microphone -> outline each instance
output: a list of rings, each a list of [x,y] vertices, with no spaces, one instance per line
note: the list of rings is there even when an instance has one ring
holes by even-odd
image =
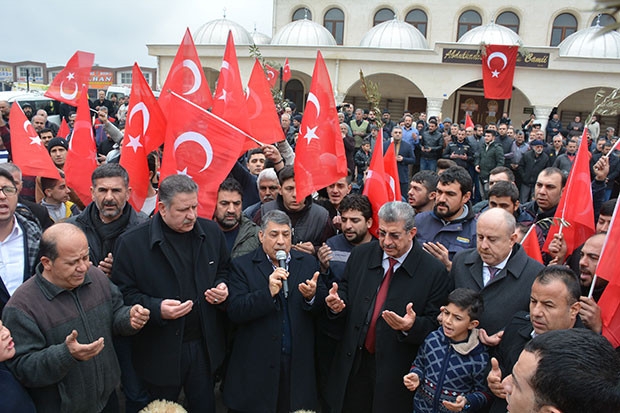
[[[278,250],[276,253],[276,258],[279,262],[279,267],[286,269],[286,264],[287,254],[286,252],[282,250]],[[289,293],[288,283],[287,279],[283,279],[282,281],[283,285],[283,289],[284,297],[287,298]]]

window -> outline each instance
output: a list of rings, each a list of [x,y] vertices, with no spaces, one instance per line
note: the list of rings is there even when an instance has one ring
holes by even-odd
[[[405,21],[415,27],[426,37],[427,33],[427,27],[428,19],[426,14],[423,10],[419,9],[415,9],[406,14]]]
[[[302,20],[305,19],[312,20],[312,15],[310,11],[306,8],[298,8],[294,13],[292,19],[292,21]]]
[[[497,18],[496,23],[505,27],[513,31],[518,34],[520,21],[518,16],[512,12],[502,12]]]
[[[120,83],[123,84],[131,84],[132,82],[132,72],[121,72],[120,75]]]
[[[147,83],[150,87],[152,87],[151,80],[152,82],[151,75],[152,73],[150,72],[142,72]]]
[[[393,11],[389,9],[385,8],[380,10],[376,13],[374,17],[373,26],[375,26],[386,21],[388,21],[394,19],[395,15]]]
[[[575,17],[571,14],[567,13],[563,13],[556,17],[553,23],[552,33],[550,46],[557,46],[567,37],[577,31],[577,21]]]
[[[332,35],[335,39],[338,45],[343,45],[344,19],[344,13],[339,8],[333,8],[328,10],[324,17],[324,25],[327,29]]]
[[[457,41],[467,32],[476,27],[481,26],[482,22],[481,16],[477,12],[472,10],[468,10],[463,13],[459,18],[458,24],[458,28]]]
[[[43,71],[41,66],[21,66],[17,69],[19,70],[18,75],[19,73],[19,81],[26,81],[28,77],[31,82],[33,81],[42,82],[43,80]]]
[[[612,15],[608,14],[600,14],[593,19],[591,26],[595,26],[598,22],[600,26],[604,27],[612,24],[616,23],[616,20]]]

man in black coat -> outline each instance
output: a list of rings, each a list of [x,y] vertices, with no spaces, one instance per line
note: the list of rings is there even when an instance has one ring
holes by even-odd
[[[379,243],[367,243],[354,248],[347,263],[342,281],[333,284],[326,301],[333,318],[342,323],[342,339],[337,349],[332,369],[327,396],[331,409],[336,412],[372,412],[411,413],[413,403],[411,394],[403,385],[402,378],[408,371],[424,338],[437,327],[437,317],[440,306],[445,304],[449,291],[449,282],[444,265],[422,249],[415,239],[416,232],[413,209],[404,202],[392,202],[384,205],[379,212]]]
[[[223,361],[225,353],[225,316],[223,305],[228,296],[227,282],[229,265],[229,255],[224,237],[216,223],[197,217],[198,186],[186,175],[172,175],[162,181],[159,188],[158,214],[152,219],[121,235],[116,243],[112,279],[119,287],[127,304],[139,304],[150,310],[151,320],[133,341],[133,363],[139,376],[145,381],[152,399],[176,400],[183,387],[189,411],[214,412],[213,375]]]
[[[229,281],[230,296],[228,300],[227,313],[231,321],[237,325],[225,381],[224,392],[225,404],[236,412],[279,412],[286,413],[303,409],[316,411],[317,403],[314,352],[315,333],[314,328],[314,313],[323,308],[327,289],[317,287],[319,265],[317,260],[311,255],[291,249],[292,232],[290,218],[282,211],[272,210],[263,217],[259,236],[262,246],[253,251],[234,260]],[[280,251],[284,251],[284,268],[276,255]]]

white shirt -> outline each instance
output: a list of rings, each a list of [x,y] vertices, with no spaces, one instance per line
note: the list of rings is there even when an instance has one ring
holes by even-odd
[[[23,283],[24,275],[24,235],[14,216],[14,222],[13,229],[9,235],[2,241],[0,241],[0,277],[4,283],[9,295],[13,295],[14,291]]]
[[[482,271],[483,281],[484,286],[485,286],[490,282],[491,278],[489,269],[489,265],[483,262],[483,267]],[[497,271],[494,278],[497,278],[506,265],[508,260],[512,253],[512,249],[511,251],[505,259],[497,265],[493,266],[498,269],[497,270]]]

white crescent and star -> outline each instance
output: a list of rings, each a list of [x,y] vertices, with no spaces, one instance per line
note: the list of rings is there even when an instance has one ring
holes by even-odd
[[[315,106],[316,110],[316,119],[318,119],[320,114],[321,107],[318,98],[311,91],[308,96],[307,103],[311,103]],[[307,144],[309,145],[313,138],[319,140],[319,136],[316,135],[316,131],[318,127],[318,125],[313,128],[306,126],[306,132],[303,137],[307,140]]]
[[[203,135],[197,132],[189,131],[190,132],[185,132],[178,136],[175,141],[173,151],[174,149],[175,154],[177,149],[182,143],[189,142],[194,142],[201,146],[206,156],[205,166],[198,172],[202,172],[207,169],[210,165],[213,159],[213,150],[211,145],[208,139]],[[187,175],[187,167],[182,171],[177,171]]]
[[[194,80],[191,88],[187,91],[182,94],[187,95],[192,94],[199,90],[201,83],[201,79],[200,70],[194,61],[190,59],[185,59],[182,64],[182,66],[188,68],[191,72],[193,76]]]
[[[492,69],[490,65],[491,65],[491,61],[495,58],[499,58],[503,61],[503,65],[501,69],[499,71],[495,70],[492,71],[492,77],[493,77],[497,78],[501,72],[505,69],[508,63],[507,58],[505,54],[501,52],[492,52],[487,58],[487,68]]]
[[[308,96],[308,103],[313,103],[316,108],[317,113],[316,116],[318,120],[318,118],[320,114],[321,107],[317,97],[311,91]]]
[[[250,99],[254,102],[255,106],[255,110],[251,117],[248,119],[251,120],[256,119],[261,114],[263,109],[261,99],[256,95],[257,94],[252,92],[250,87],[247,88],[247,93],[246,102],[250,101]]]
[[[41,146],[41,140],[39,136],[38,135],[36,136],[29,136],[27,137],[31,140],[30,144],[36,144],[40,146]],[[25,120],[23,126],[23,127],[27,134],[28,133],[31,132],[28,130],[28,126],[30,126],[30,122],[27,120]]]
[[[60,86],[60,95],[65,99],[70,100],[74,100],[76,97],[78,93],[78,87],[77,82],[76,82],[74,77],[74,73],[69,73],[66,78],[65,80],[61,81]],[[64,90],[64,81],[66,80],[71,80],[73,81],[74,89],[72,93],[66,93]]]
[[[147,107],[143,102],[139,102],[139,103],[132,107],[129,115],[128,130],[131,129],[132,123],[133,118],[135,114],[141,111],[143,115],[143,122],[142,129],[141,133],[137,136],[133,136],[128,133],[130,141],[126,145],[126,147],[131,147],[136,154],[138,149],[138,148],[143,146],[140,141],[140,137],[145,135],[147,130],[149,126],[150,118],[150,114]]]
[[[272,72],[274,71],[268,69],[267,71],[268,79],[270,81],[276,77],[275,72]]]

